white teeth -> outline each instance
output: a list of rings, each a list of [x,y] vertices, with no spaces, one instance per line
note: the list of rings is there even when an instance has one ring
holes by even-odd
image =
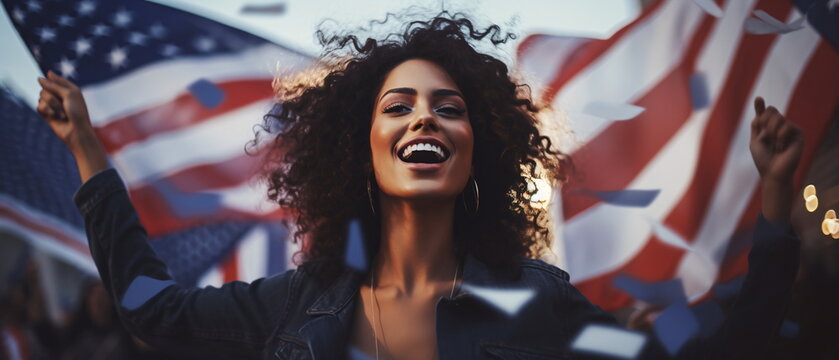
[[[406,158],[411,155],[414,151],[431,151],[437,154],[437,156],[441,159],[445,158],[445,155],[440,146],[433,145],[426,143],[419,143],[417,144],[413,144],[408,146],[403,150],[402,157]]]

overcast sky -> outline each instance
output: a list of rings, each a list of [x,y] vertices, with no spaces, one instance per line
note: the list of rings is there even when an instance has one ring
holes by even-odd
[[[193,12],[253,33],[268,39],[312,55],[317,55],[320,50],[313,35],[318,26],[325,19],[335,20],[323,24],[328,28],[352,28],[365,25],[370,20],[383,18],[387,12],[399,12],[413,5],[433,12],[443,7],[455,11],[464,11],[480,23],[495,23],[519,34],[521,39],[532,33],[547,33],[605,38],[636,16],[639,10],[638,0],[547,0],[541,1],[521,0],[517,1],[503,0],[390,0],[386,1],[362,0],[155,0],[161,3]],[[39,89],[35,79],[41,75],[34,61],[15,31],[5,11],[0,6],[0,48],[3,52],[0,69],[0,80],[17,92],[30,104],[35,104]],[[285,11],[281,14],[242,14],[241,9],[247,5],[278,4],[285,4]],[[516,45],[515,41],[502,50],[509,55],[513,53]]]

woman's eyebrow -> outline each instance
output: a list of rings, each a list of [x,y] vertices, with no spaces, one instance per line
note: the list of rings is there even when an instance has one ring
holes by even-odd
[[[393,88],[386,91],[385,91],[379,99],[379,102],[385,96],[390,93],[397,93],[417,96],[417,90],[412,88],[403,87],[401,88]]]
[[[415,96],[418,94],[417,90],[413,88],[402,87],[400,88],[393,88],[385,91],[379,99],[379,102],[385,96],[390,93],[397,93],[410,95]],[[463,95],[459,92],[455,90],[449,89],[437,89],[432,92],[432,96],[436,97],[453,96],[457,96],[463,99]]]
[[[432,96],[438,97],[449,96],[457,96],[461,98],[462,99],[464,99],[463,95],[459,92],[455,90],[447,89],[437,89],[432,92]]]

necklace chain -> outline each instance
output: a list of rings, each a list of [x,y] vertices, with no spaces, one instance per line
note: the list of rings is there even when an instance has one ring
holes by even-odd
[[[374,300],[378,309],[378,303],[376,299],[374,290],[375,286],[375,270],[371,267],[371,283],[370,290],[371,312],[373,319],[374,344],[375,350],[376,360],[379,360],[379,355],[378,338],[377,331],[376,310],[372,307],[374,307]],[[459,269],[459,265],[456,265],[455,270],[454,276],[452,282],[452,286],[449,298],[453,297],[454,292]],[[378,326],[381,327],[381,319],[379,319]]]

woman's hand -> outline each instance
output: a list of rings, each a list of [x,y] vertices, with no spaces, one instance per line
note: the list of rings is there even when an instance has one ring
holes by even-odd
[[[75,157],[82,181],[85,182],[96,173],[109,167],[105,152],[95,135],[88,113],[84,99],[79,88],[68,80],[49,71],[46,78],[39,78],[38,81],[42,88],[37,106],[37,110],[45,119],[53,131],[67,146]]]
[[[756,115],[751,125],[750,149],[754,162],[761,177],[762,199],[762,209],[765,218],[774,223],[783,224],[789,221],[792,193],[792,178],[800,160],[803,147],[803,133],[797,125],[787,119],[774,107],[766,108],[764,101],[761,97],[757,97],[754,103]]]

